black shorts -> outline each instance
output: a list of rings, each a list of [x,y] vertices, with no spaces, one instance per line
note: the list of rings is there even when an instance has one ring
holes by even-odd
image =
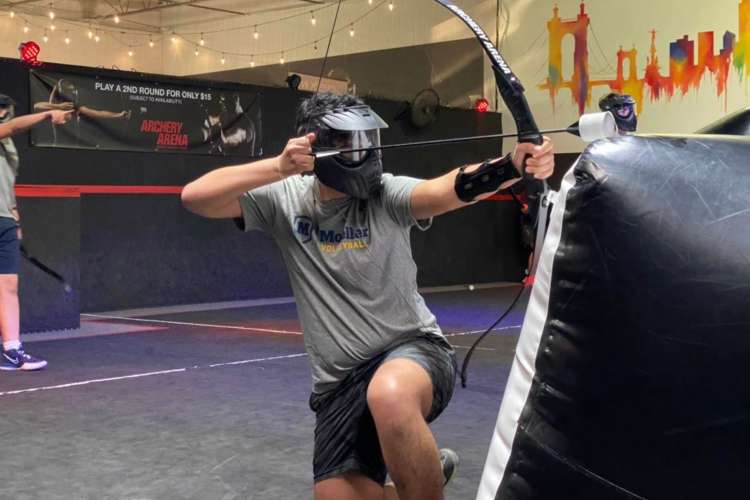
[[[372,377],[379,366],[385,362],[397,358],[411,359],[421,365],[431,377],[433,388],[433,400],[427,422],[433,421],[445,409],[453,393],[457,369],[455,353],[445,339],[434,337],[418,337],[396,346],[357,367],[335,388],[322,394],[311,394],[310,407],[316,414],[313,470],[315,483],[353,471],[359,472],[380,484],[384,484],[387,472],[375,425],[367,403],[367,388]]]
[[[0,217],[0,274],[18,274],[20,261],[20,244],[17,234],[17,223],[13,218],[5,217]]]

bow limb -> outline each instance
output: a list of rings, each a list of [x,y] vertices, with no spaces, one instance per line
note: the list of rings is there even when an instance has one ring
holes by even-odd
[[[490,60],[498,89],[502,98],[510,112],[516,124],[519,142],[530,142],[538,145],[542,144],[543,140],[525,96],[525,90],[522,84],[481,26],[475,21],[462,9],[449,0],[434,0],[448,9],[465,23],[474,33]]]

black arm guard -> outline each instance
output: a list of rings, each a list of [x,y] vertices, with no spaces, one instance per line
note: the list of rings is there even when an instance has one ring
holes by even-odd
[[[489,193],[493,193],[498,190],[504,182],[522,177],[512,162],[512,156],[509,154],[497,160],[489,160],[482,163],[478,169],[471,173],[464,173],[465,166],[460,168],[455,181],[455,192],[460,200],[467,203],[474,201],[478,195]]]

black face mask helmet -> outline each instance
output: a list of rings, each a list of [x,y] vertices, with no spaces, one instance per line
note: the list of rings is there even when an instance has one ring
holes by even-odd
[[[622,133],[628,133],[635,132],[637,128],[637,117],[635,109],[636,102],[631,95],[611,93],[599,100],[599,106],[602,111],[607,111],[611,112],[615,119],[618,129]]]
[[[0,94],[0,110],[7,110],[4,116],[0,117],[0,123],[4,123],[9,121],[14,118],[15,114],[15,101],[7,95]]]
[[[316,116],[307,128],[307,132],[314,132],[316,136],[314,147],[316,152],[368,148],[380,146],[380,129],[388,127],[387,123],[367,105],[353,105],[334,109]],[[382,156],[380,151],[370,150],[339,154],[315,159],[314,173],[323,184],[355,198],[366,199],[376,194],[381,189],[382,165]]]

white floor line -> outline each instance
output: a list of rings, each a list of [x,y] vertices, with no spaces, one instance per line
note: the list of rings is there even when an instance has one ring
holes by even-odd
[[[240,326],[232,325],[222,325],[202,323],[187,322],[141,318],[136,318],[85,313],[80,315],[87,317],[94,318],[138,322],[160,324],[212,328],[248,331],[252,331],[264,333],[270,333],[290,335],[302,335],[302,332],[293,331]]]
[[[470,346],[466,346],[451,344],[452,347],[458,349],[470,349]],[[475,350],[486,351],[496,351],[496,349],[492,348],[490,348],[476,347]]]
[[[0,392],[0,396],[15,395],[25,393],[68,388],[73,387],[99,383],[146,377],[151,376],[178,373],[187,371],[187,368],[179,368],[181,369],[176,369],[128,375],[123,376],[89,380],[51,386],[47,386]]]
[[[475,330],[463,332],[457,332],[445,334],[446,337],[461,336],[483,333],[487,330],[485,328],[480,330]],[[514,329],[520,329],[523,325],[509,325],[511,326],[498,327],[491,330],[494,332],[498,331],[502,331]]]
[[[212,368],[228,366],[232,366],[248,364],[266,361],[269,361],[285,359],[289,359],[307,356],[307,353],[296,353],[298,354],[276,356],[274,357],[255,359],[245,360],[230,362],[221,363],[208,365],[208,368]]]
[[[45,386],[0,392],[0,397],[42,391],[62,389],[86,385],[146,377],[179,373],[184,373],[191,370],[248,364],[261,362],[295,358],[307,356],[307,353],[298,353],[290,355],[284,355],[262,358],[244,360],[214,364],[203,366],[196,365],[188,367],[159,371],[134,374],[115,377],[88,380],[50,386]]]

